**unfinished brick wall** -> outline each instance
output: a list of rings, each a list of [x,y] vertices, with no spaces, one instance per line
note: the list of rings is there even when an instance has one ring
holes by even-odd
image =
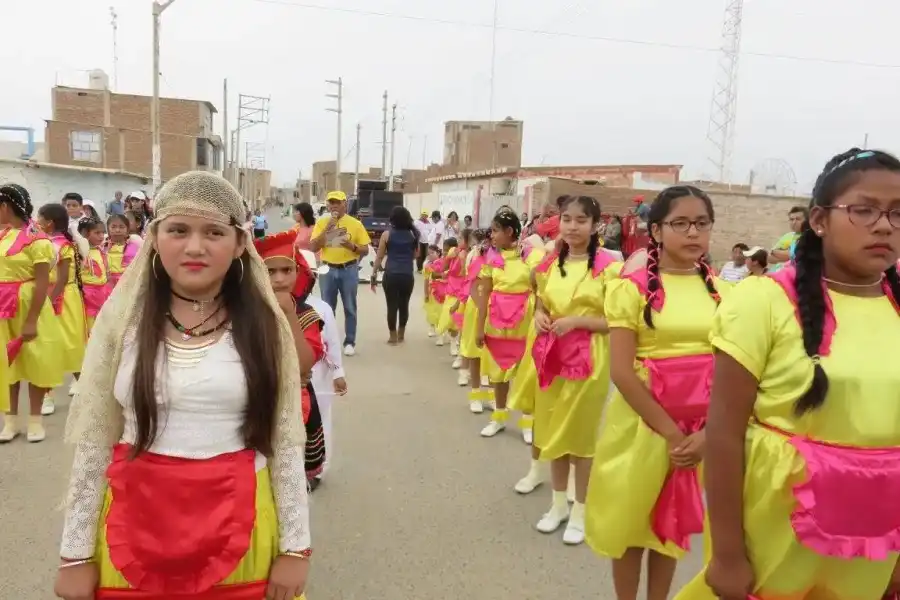
[[[63,88],[56,87],[52,91],[53,116],[51,120],[89,125],[102,126],[106,125],[105,118],[106,113],[105,104],[106,91],[101,90],[90,90]]]

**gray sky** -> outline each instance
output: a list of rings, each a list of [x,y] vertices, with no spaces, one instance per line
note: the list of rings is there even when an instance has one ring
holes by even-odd
[[[323,10],[300,7],[306,0],[177,0],[162,16],[162,95],[210,100],[222,111],[222,79],[228,76],[233,110],[237,92],[272,97],[268,160],[278,183],[291,181],[301,168],[307,174],[313,161],[334,157],[334,114],[326,112],[326,79],[342,76],[345,82],[344,169],[352,170],[355,123],[362,122],[362,164],[380,164],[381,94],[386,87],[400,106],[396,167],[421,167],[424,149],[428,162],[441,160],[443,120],[488,118],[492,3],[486,0],[309,0],[308,4],[348,10]],[[624,2],[585,0],[500,0],[499,27],[561,32],[562,36],[500,30],[497,35],[495,118],[510,116],[525,120],[525,164],[681,163],[686,178],[709,174],[707,128],[717,55],[701,49],[718,47],[724,6],[723,0],[631,0]],[[865,9],[842,0],[745,0],[734,180],[746,181],[750,169],[765,158],[783,158],[795,169],[800,189],[808,189],[826,159],[852,145],[861,145],[868,131],[871,146],[897,150],[895,140],[900,139],[900,42],[896,34],[900,5],[892,0],[866,0]],[[151,90],[151,25],[150,0],[34,0],[3,3],[5,92],[0,97],[0,121],[9,125],[30,125],[43,132],[43,119],[50,117],[50,88],[53,84],[86,85],[87,69],[102,68],[112,76],[111,3],[119,14],[118,92],[148,94]],[[898,66],[882,68],[758,56],[754,53]],[[357,14],[354,9],[422,18],[415,19]],[[266,140],[261,126],[244,139]],[[599,37],[650,42],[643,44],[602,41]],[[428,19],[470,23],[463,25],[434,22]]]

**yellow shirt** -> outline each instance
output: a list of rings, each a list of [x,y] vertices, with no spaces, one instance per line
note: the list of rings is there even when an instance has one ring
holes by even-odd
[[[568,316],[580,316],[600,317],[604,315],[604,292],[608,282],[615,279],[621,267],[621,263],[611,263],[596,277],[588,269],[586,260],[573,261],[568,259],[565,264],[566,277],[561,276],[558,266],[558,260],[554,262],[546,272],[536,272],[535,277],[538,287],[538,296],[551,318],[555,319]]]
[[[58,266],[61,262],[69,260],[68,272],[66,281],[68,285],[73,285],[77,283],[76,278],[76,268],[77,264],[74,248],[72,244],[67,244],[59,251],[55,267],[51,269],[49,279],[51,285],[56,283],[58,279]]]
[[[86,285],[105,285],[108,280],[106,262],[99,248],[91,248],[89,254],[88,260],[81,267],[82,282]]]
[[[11,228],[0,242],[0,282],[22,282],[34,280],[34,266],[41,263],[52,264],[55,256],[55,249],[50,239],[42,239],[34,240],[21,251],[11,257],[6,254],[12,246],[19,234],[19,229]]]
[[[721,305],[715,317],[711,339],[714,347],[731,356],[760,381],[753,413],[758,419],[784,431],[801,434],[820,441],[863,447],[900,446],[900,318],[887,297],[861,298],[829,291],[837,323],[829,355],[821,358],[820,363],[828,378],[829,388],[824,405],[799,417],[794,415],[794,403],[808,388],[812,380],[813,364],[804,349],[801,332],[794,306],[778,283],[767,277],[751,277],[738,284]]]
[[[329,239],[321,249],[320,254],[322,262],[334,265],[341,265],[359,260],[358,254],[340,245],[341,241],[347,240],[361,247],[368,246],[371,242],[370,236],[360,221],[355,218],[345,214],[338,221],[333,234],[327,234]],[[330,215],[318,219],[311,234],[311,239],[315,239],[324,233],[332,218]]]
[[[627,279],[614,279],[607,283],[605,302],[606,317],[610,328],[620,328],[629,329],[637,333],[637,358],[651,358],[658,359],[712,353],[709,336],[717,306],[716,302],[710,295],[702,278],[696,274],[680,275],[661,273],[665,298],[662,311],[653,313],[654,330],[647,327],[643,315],[646,299],[633,282]],[[716,285],[720,295],[724,291],[717,280]]]
[[[496,268],[490,265],[484,265],[479,275],[480,279],[490,279],[492,283],[492,290],[504,293],[522,293],[531,290],[531,270],[539,265],[546,254],[542,250],[534,249],[523,259],[518,248],[500,251],[505,263],[503,268]]]

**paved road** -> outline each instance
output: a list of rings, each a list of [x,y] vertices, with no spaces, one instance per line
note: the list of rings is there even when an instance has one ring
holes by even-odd
[[[414,313],[406,345],[394,348],[384,344],[383,297],[361,288],[359,355],[346,361],[350,391],[334,408],[336,449],[333,468],[313,498],[312,514],[315,554],[309,590],[310,600],[457,600],[461,598],[593,600],[614,598],[608,564],[596,558],[586,547],[569,548],[562,544],[561,535],[543,536],[532,528],[549,503],[549,490],[541,488],[529,497],[518,496],[511,488],[528,466],[529,451],[514,430],[490,440],[478,436],[487,417],[469,414],[464,392],[457,388],[446,349],[437,348],[427,339],[421,315]],[[0,557],[0,600],[50,600],[61,520],[60,506],[71,455],[60,440],[68,401],[60,397],[61,411],[47,419],[48,440],[32,446],[19,439],[0,449],[0,538],[4,552]],[[697,552],[679,568],[678,579],[682,583],[700,568]]]

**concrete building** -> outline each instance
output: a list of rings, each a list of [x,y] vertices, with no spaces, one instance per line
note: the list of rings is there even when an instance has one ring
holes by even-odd
[[[502,121],[495,122],[485,121],[449,121],[445,123],[443,167],[451,171],[475,171],[503,167],[521,167],[524,122],[508,117]]]
[[[272,174],[270,170],[247,167],[241,167],[237,172],[237,178],[236,187],[243,191],[243,195],[251,210],[261,209],[272,199],[271,178]]]
[[[108,79],[101,71],[91,73],[91,88],[77,88],[57,86],[52,89],[52,118],[46,121],[45,139],[47,160],[52,163],[111,169],[152,175],[151,97],[114,93],[108,89]],[[160,115],[161,172],[164,181],[184,172],[192,170],[220,170],[221,138],[214,133],[213,116],[217,111],[211,102],[170,98],[160,98]]]
[[[141,189],[146,190],[150,181],[148,176],[114,170],[44,163],[32,160],[0,159],[0,181],[18,183],[27,189],[31,196],[35,211],[42,205],[50,203],[58,203],[67,192],[78,192],[86,199],[93,200],[99,213],[104,216],[106,205],[113,200],[117,190],[124,194]]]
[[[286,206],[296,204],[301,202],[312,203],[312,186],[310,181],[305,179],[298,179],[295,183],[271,188],[271,195],[276,204]]]

